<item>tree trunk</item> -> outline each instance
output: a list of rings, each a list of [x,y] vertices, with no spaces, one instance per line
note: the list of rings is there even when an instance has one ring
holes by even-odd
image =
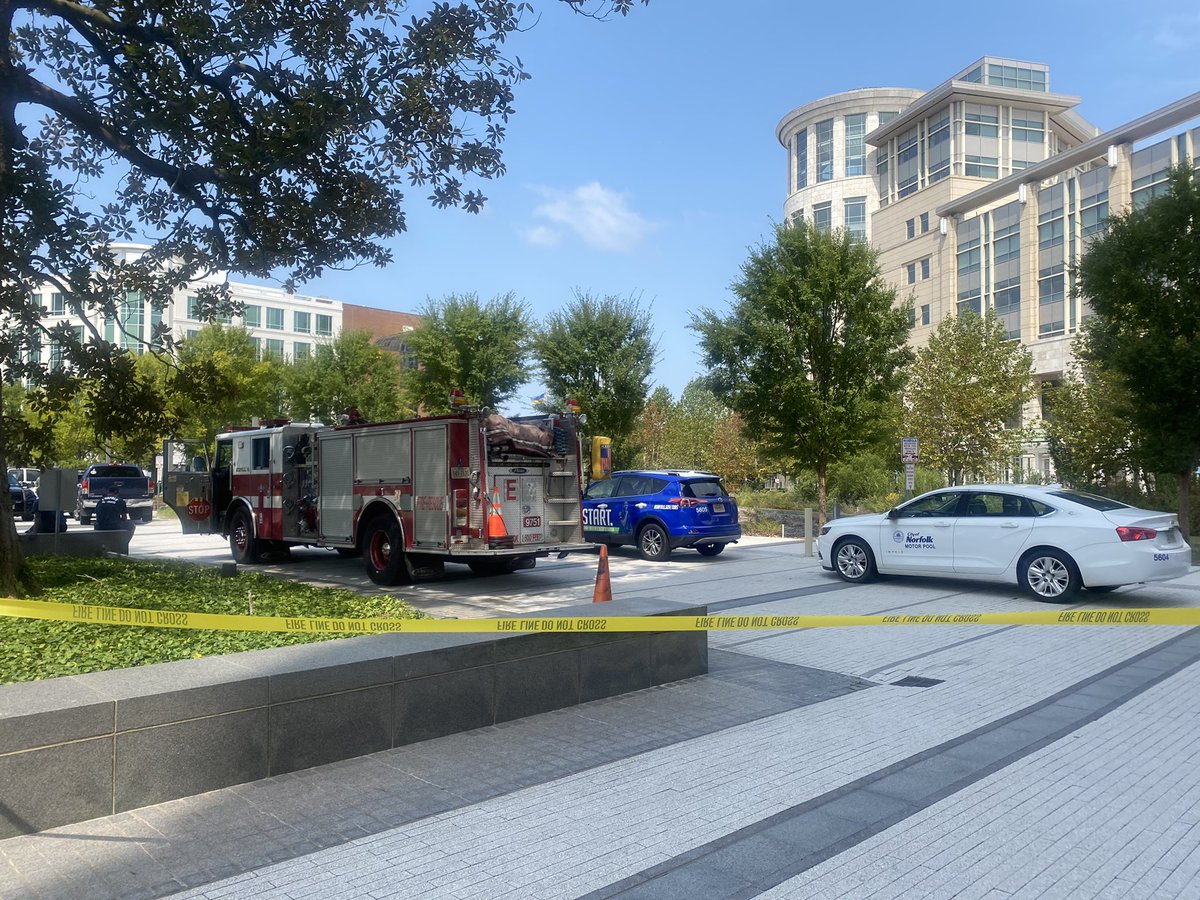
[[[824,526],[827,521],[827,486],[826,481],[827,465],[823,462],[817,464],[818,521],[818,528]]]
[[[0,383],[0,471],[6,471],[6,485],[0,500],[0,597],[19,597],[21,578],[24,568],[24,558],[21,546],[17,538],[15,518],[13,512],[10,493],[7,487],[7,468],[5,434],[7,426],[3,414],[3,387]]]
[[[1178,487],[1178,514],[1180,527],[1185,540],[1191,543],[1190,493],[1192,473],[1190,469],[1177,475]]]

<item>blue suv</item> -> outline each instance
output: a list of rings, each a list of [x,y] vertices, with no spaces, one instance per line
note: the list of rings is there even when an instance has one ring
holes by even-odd
[[[644,559],[665,560],[674,548],[694,548],[703,556],[716,556],[722,552],[726,544],[736,542],[741,536],[736,501],[727,493],[718,475],[692,471],[618,471],[609,479],[593,482],[586,491],[582,503],[585,538],[592,542],[612,545],[633,544]]]

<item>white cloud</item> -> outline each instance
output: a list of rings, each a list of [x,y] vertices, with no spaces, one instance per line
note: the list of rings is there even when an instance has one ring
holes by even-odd
[[[1156,43],[1169,50],[1189,50],[1200,47],[1200,13],[1170,16],[1159,26],[1155,36]]]
[[[535,207],[534,215],[540,222],[524,231],[525,240],[540,246],[556,246],[566,232],[572,232],[592,248],[612,252],[626,252],[634,249],[654,227],[652,223],[629,208],[626,195],[609,190],[596,181],[569,190],[541,187],[532,188],[546,201]]]

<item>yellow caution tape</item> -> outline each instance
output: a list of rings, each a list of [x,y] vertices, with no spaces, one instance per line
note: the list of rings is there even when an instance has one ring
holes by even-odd
[[[0,599],[0,615],[33,619],[122,626],[326,634],[441,633],[520,633],[543,632],[594,633],[760,630],[889,625],[1143,625],[1200,626],[1200,609],[1184,608],[1152,609],[1114,609],[985,613],[951,613],[916,615],[600,616],[459,619],[325,618],[302,616],[248,616]]]

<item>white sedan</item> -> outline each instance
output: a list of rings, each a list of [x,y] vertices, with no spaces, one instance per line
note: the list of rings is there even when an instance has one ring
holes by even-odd
[[[821,529],[817,547],[822,565],[852,584],[868,581],[878,573],[941,576],[1016,583],[1042,601],[1065,601],[1082,588],[1101,593],[1125,584],[1167,580],[1187,574],[1192,556],[1174,514],[1150,511],[1056,485],[968,485],[928,492],[885,513],[835,519]]]

